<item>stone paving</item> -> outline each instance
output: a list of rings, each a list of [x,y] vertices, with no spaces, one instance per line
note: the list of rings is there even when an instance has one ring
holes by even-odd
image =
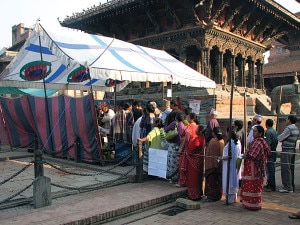
[[[239,203],[232,205],[225,205],[225,200],[211,203],[205,203],[199,202],[200,209],[183,211],[173,216],[169,216],[162,213],[168,208],[175,206],[175,200],[184,196],[186,192],[186,188],[178,188],[174,185],[160,179],[155,179],[147,180],[142,183],[127,183],[93,191],[60,197],[52,200],[52,205],[46,207],[35,209],[32,204],[28,204],[21,206],[10,208],[0,210],[0,225],[13,224],[104,224],[131,224],[135,225],[142,224],[173,224],[266,224],[299,224],[300,220],[294,220],[287,218],[291,213],[297,211],[300,207],[300,161],[298,160],[296,166],[295,174],[296,192],[292,193],[282,194],[278,192],[263,192],[263,209],[258,211],[251,211],[241,208]],[[0,182],[4,179],[3,175],[8,176],[22,166],[21,162],[26,163],[29,159],[26,151],[21,154],[14,152],[0,152],[0,170],[1,168]],[[45,176],[53,175],[52,179],[56,182],[70,182],[72,179],[77,186],[80,183],[88,184],[93,181],[81,177],[77,178],[63,174],[54,172],[49,168],[45,168]],[[4,185],[0,186],[0,196],[3,200],[10,191],[13,192],[13,188],[18,188],[26,183],[33,178],[32,168],[27,171],[19,181],[10,183],[10,188],[2,189]],[[68,168],[72,168],[77,171],[86,172],[90,172],[94,170],[88,168],[80,170],[74,166],[68,164]],[[108,176],[118,176],[118,171],[121,172],[131,167],[118,167],[116,172]],[[281,181],[279,167],[277,167],[276,178],[279,189]],[[32,190],[22,196],[27,197],[32,194]],[[22,159],[16,159],[22,157],[26,157]],[[10,160],[2,161],[9,158]]]
[[[110,166],[103,167],[96,165],[91,165],[83,163],[78,163],[68,160],[49,157],[44,157],[45,161],[51,163],[43,165],[44,176],[49,177],[52,183],[67,187],[70,187],[69,191],[74,187],[81,187],[97,185],[114,180],[118,180],[121,176],[117,168],[110,172],[101,173],[102,170],[106,170]],[[29,165],[23,172],[9,180],[10,181],[0,186],[1,189],[0,202],[33,182],[34,178],[34,164],[30,164],[34,159],[33,154],[19,151],[13,151],[15,152],[3,153],[0,152],[0,166],[1,180],[6,180],[19,171]],[[14,198],[14,200],[24,198],[32,197],[33,188],[32,186]],[[55,186],[51,186],[51,191],[55,193],[61,191],[66,191],[66,189]],[[125,172],[133,168],[131,167],[125,167],[122,172]],[[57,166],[63,170],[56,169],[50,166],[51,165]],[[1,158],[1,155],[6,155],[10,155]],[[82,174],[83,176],[73,175],[75,174]],[[86,174],[91,174],[91,176],[84,176]],[[131,173],[132,175],[135,171],[134,169]],[[64,171],[70,172],[70,174]]]

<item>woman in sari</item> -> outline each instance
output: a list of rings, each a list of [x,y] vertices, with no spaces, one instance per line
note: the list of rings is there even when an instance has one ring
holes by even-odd
[[[186,183],[188,194],[188,198],[195,201],[200,200],[203,194],[203,187],[202,189],[203,181],[204,158],[204,150],[206,145],[205,142],[205,138],[204,134],[206,129],[201,125],[199,125],[194,133],[190,134],[190,137],[186,146],[186,170],[187,178]],[[194,130],[191,131],[194,132]]]
[[[253,210],[257,210],[261,209],[262,205],[262,195],[261,197],[264,181],[264,177],[266,173],[265,166],[267,162],[268,156],[271,152],[270,148],[265,140],[263,139],[264,135],[264,127],[258,125],[253,128],[253,141],[249,145],[249,150],[245,153],[244,158],[244,173],[242,179],[242,185],[240,195],[240,199],[243,207],[247,209]]]
[[[176,137],[168,143],[168,153],[167,174],[167,178],[171,180],[169,181],[172,183],[177,183],[178,181],[178,173],[179,155],[178,151],[182,139],[181,135],[183,132],[185,128],[185,126],[183,122],[184,118],[184,114],[182,112],[178,112],[175,117],[175,121],[171,122],[165,129],[166,132],[173,130],[177,127],[178,133],[177,137]]]
[[[205,160],[205,194],[207,198],[203,201],[208,202],[217,201],[221,199],[223,193],[222,192],[222,161],[220,160],[223,156],[224,142],[222,131],[220,127],[214,127],[212,131],[212,139],[210,140],[206,149]]]
[[[227,133],[228,138],[230,138],[224,148],[223,163],[222,179],[223,189],[224,195],[227,195],[227,200],[228,204],[236,202],[237,198],[237,194],[239,189],[239,181],[241,178],[241,173],[240,169],[237,169],[237,163],[236,165],[237,158],[241,156],[241,143],[236,132],[232,128],[231,135],[230,137],[229,128],[227,128]],[[231,160],[230,158],[229,169],[228,166],[229,146],[230,144],[230,152]],[[228,174],[229,176],[229,182],[228,179]]]
[[[146,108],[145,108],[141,119],[140,126],[140,132],[141,130],[140,138],[145,138],[148,134],[149,132],[153,130],[154,126],[155,115],[154,113],[155,109],[153,105],[151,104],[147,104]],[[146,142],[143,142],[142,144],[143,160],[144,162],[148,162],[148,153],[146,145]]]
[[[179,177],[177,186],[182,187],[187,185],[187,167],[186,156],[186,152],[188,149],[188,143],[194,139],[197,135],[196,136],[196,131],[198,127],[199,123],[199,119],[197,115],[195,113],[191,113],[187,116],[188,124],[181,134],[183,138],[179,151],[180,156],[179,157]]]

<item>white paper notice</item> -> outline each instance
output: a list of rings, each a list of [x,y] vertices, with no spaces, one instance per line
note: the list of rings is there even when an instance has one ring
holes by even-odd
[[[166,178],[167,170],[167,160],[168,152],[167,150],[163,150],[151,148],[149,148],[149,155],[148,170],[148,174],[150,175]]]
[[[189,107],[192,108],[192,112],[193,112],[198,115],[199,115],[200,111],[200,109],[201,101],[199,100],[191,100],[189,103]]]
[[[167,97],[171,98],[172,96],[172,89],[167,89]]]

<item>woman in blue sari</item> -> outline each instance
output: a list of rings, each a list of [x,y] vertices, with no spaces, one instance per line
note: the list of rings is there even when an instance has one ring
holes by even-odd
[[[154,115],[155,110],[154,106],[151,104],[147,104],[146,108],[144,109],[144,113],[141,119],[140,125],[141,131],[140,137],[141,139],[146,137],[151,130],[153,130],[154,126],[155,114]],[[146,151],[146,142],[143,142],[142,145],[143,157],[143,161],[148,162],[148,151]]]

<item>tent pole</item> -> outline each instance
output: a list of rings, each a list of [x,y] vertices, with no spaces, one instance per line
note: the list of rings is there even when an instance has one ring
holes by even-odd
[[[117,101],[116,103],[117,99],[117,93],[116,89],[117,87],[117,83],[116,85],[117,80],[115,78],[114,83],[114,109],[116,113],[117,109]]]
[[[170,85],[171,89],[171,100],[172,102],[173,90],[172,84],[173,80]]]
[[[282,86],[281,84],[280,89],[279,104],[278,104],[276,112],[277,112],[277,116],[276,129],[278,132],[279,121],[279,117],[281,105],[282,93]]]
[[[245,153],[248,146],[247,145],[247,129],[248,125],[247,118],[247,111],[246,107],[247,109],[246,98],[246,89],[245,87],[244,96],[244,119],[243,117],[244,121],[244,136],[243,140],[244,144],[243,142],[244,148],[244,152],[242,153]]]
[[[162,82],[162,101],[164,98],[164,82]]]
[[[244,132],[243,144],[244,146],[244,152],[241,152],[244,154],[245,153],[247,148],[248,148],[247,143],[247,130],[248,126],[247,115],[247,96],[246,98],[247,93],[246,80],[245,73],[243,77],[244,93],[244,119],[243,117],[244,121],[244,128],[243,126]],[[244,68],[243,69],[244,71]]]
[[[90,81],[90,91],[93,95],[93,87],[90,74],[89,68],[87,68],[88,76],[88,77]]]
[[[234,62],[234,56],[232,56],[231,58],[230,56],[231,66],[231,85],[230,104],[230,114],[229,119],[230,117],[229,126],[229,131],[227,139],[228,140],[228,148],[227,171],[226,190],[226,205],[229,205],[229,201],[228,197],[229,193],[229,189],[230,171],[230,167],[232,156],[232,148],[231,144],[232,132],[232,113],[233,101],[233,97],[235,81],[235,77]]]
[[[46,90],[45,77],[45,72],[43,68],[43,58],[42,49],[40,33],[39,31],[39,43],[40,57],[42,66],[42,70],[43,84],[44,91],[45,103],[46,115],[48,128],[47,131],[51,131],[48,133],[50,134],[49,143],[48,145],[52,152],[54,152],[53,145],[52,134],[52,130],[50,122],[50,118],[49,111],[48,103]],[[40,26],[38,22],[37,25],[38,26]],[[37,28],[40,29],[40,28],[41,27]]]

